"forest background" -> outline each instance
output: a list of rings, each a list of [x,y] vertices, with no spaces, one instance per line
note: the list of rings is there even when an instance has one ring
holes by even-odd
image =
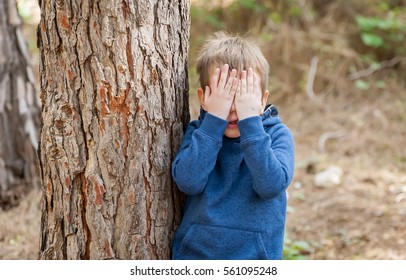
[[[190,107],[191,119],[197,118],[199,107],[196,97],[197,77],[195,70],[195,62],[198,49],[207,36],[218,29],[253,37],[259,43],[271,66],[269,103],[276,105],[284,122],[290,127],[295,137],[296,149],[296,166],[294,179],[289,189],[289,202],[284,254],[284,259],[406,259],[406,123],[406,0],[289,0],[285,1],[267,0],[223,0],[213,1],[191,0],[191,36],[189,58]],[[40,189],[32,191],[18,206],[8,210],[0,210],[0,259],[37,259],[40,217]],[[38,50],[36,46],[36,27],[39,21],[39,10],[36,0],[18,0],[19,12],[24,21],[24,33],[31,54],[34,71],[38,72]]]

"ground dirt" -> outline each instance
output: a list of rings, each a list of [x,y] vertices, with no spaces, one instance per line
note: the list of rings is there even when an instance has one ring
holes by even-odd
[[[325,96],[320,107],[305,95],[297,95],[288,99],[278,96],[270,97],[271,102],[277,104],[283,121],[290,127],[295,137],[296,149],[296,166],[294,179],[288,190],[289,196],[289,210],[287,220],[287,234],[291,240],[306,242],[310,246],[301,253],[308,259],[406,259],[406,128],[406,92],[397,93],[383,92],[374,98],[366,98],[368,92],[361,92],[356,95],[344,97]],[[40,217],[40,190],[35,190],[17,208],[0,212],[0,259],[37,259]],[[332,165],[339,166],[343,171],[341,184],[331,187],[317,187],[314,182],[314,175]],[[322,137],[327,133],[332,133],[333,137]]]
[[[296,150],[296,167],[294,180],[289,189],[289,201],[290,209],[287,220],[287,233],[290,238],[307,242],[311,248],[305,253],[309,259],[406,259],[406,99],[405,91],[393,93],[385,92],[372,97],[366,92],[344,97],[329,97],[323,100],[323,109],[318,108],[314,103],[299,97],[284,104],[283,108],[286,112],[286,120],[290,125],[295,134]],[[316,187],[314,181],[315,175],[332,165],[336,165],[343,170],[341,184],[331,187]],[[329,138],[324,143],[320,142],[328,132],[338,137]]]

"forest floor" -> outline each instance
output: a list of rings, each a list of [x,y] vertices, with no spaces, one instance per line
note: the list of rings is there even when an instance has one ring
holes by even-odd
[[[310,247],[303,252],[310,259],[406,259],[406,97],[406,93],[404,89],[397,92],[383,92],[371,98],[370,91],[343,98],[326,98],[323,102],[324,111],[316,107],[309,100],[305,101],[300,97],[285,104],[281,114],[286,110],[286,121],[295,133],[296,151],[296,166],[294,180],[289,189],[289,201],[290,209],[287,220],[287,234],[290,239],[307,242]],[[341,184],[329,187],[319,187],[315,185],[315,175],[333,165],[342,169]],[[338,137],[327,138],[334,135]]]
[[[294,179],[289,188],[289,208],[287,220],[287,236],[290,240],[299,241],[308,245],[299,253],[309,259],[406,259],[406,128],[406,92],[383,92],[374,98],[364,98],[370,93],[364,92],[356,96],[338,97],[328,96],[323,99],[323,106],[319,107],[305,95],[297,95],[287,100],[270,99],[278,108],[283,121],[290,127],[295,137],[296,149],[296,166]],[[6,212],[0,210],[0,259],[37,259],[40,218],[40,190],[35,190],[26,197],[20,206]],[[343,170],[340,184],[328,187],[317,187],[314,182],[315,175],[333,165],[337,166]]]

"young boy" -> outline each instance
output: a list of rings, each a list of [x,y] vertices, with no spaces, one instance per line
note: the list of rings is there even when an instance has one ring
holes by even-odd
[[[202,107],[199,119],[191,122],[186,131],[179,151],[173,163],[172,175],[180,190],[187,194],[182,222],[175,235],[173,243],[173,259],[281,259],[286,212],[286,190],[293,176],[294,164],[294,145],[292,136],[288,128],[282,123],[274,106],[265,107],[268,96],[268,81],[269,65],[258,47],[249,40],[223,33],[217,33],[206,42],[202,49],[197,66],[201,87],[197,92]]]

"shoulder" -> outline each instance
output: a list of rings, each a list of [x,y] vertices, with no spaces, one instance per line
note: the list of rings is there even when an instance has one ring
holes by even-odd
[[[267,127],[265,130],[271,137],[273,141],[274,141],[280,138],[291,138],[293,141],[293,135],[291,131],[288,127],[288,126],[281,122],[279,123],[274,125],[270,127]]]
[[[277,146],[284,147],[289,149],[293,149],[294,145],[294,138],[292,133],[288,126],[282,122],[279,116],[274,118],[272,124],[264,126],[264,128],[265,132],[269,135],[272,141],[272,145]]]

